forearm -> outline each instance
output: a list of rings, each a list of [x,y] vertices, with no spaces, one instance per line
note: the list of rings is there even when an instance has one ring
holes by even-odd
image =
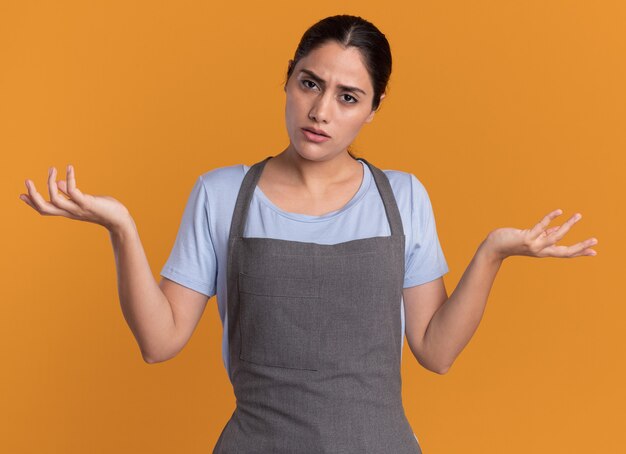
[[[482,318],[490,291],[503,259],[492,254],[487,238],[479,247],[463,275],[456,288],[445,303],[434,314],[428,326],[423,339],[424,350],[428,363],[439,365],[438,369],[443,372],[447,371],[474,334]]]
[[[131,216],[123,226],[109,231],[114,253],[117,271],[118,292],[122,311],[126,321],[137,341],[144,359],[148,362],[153,362],[165,357],[169,357],[174,344],[175,324],[172,309],[166,297],[155,280],[153,276],[147,259],[135,224]]]

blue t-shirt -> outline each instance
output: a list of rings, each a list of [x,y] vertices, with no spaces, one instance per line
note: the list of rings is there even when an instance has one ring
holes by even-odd
[[[199,176],[188,199],[172,251],[160,274],[164,277],[210,297],[217,295],[218,309],[223,326],[222,353],[224,365],[230,378],[229,363],[226,281],[227,248],[230,225],[238,192],[249,165],[235,165],[215,169]],[[363,180],[356,194],[341,209],[318,216],[290,213],[279,208],[270,201],[257,186],[252,197],[243,237],[259,237],[325,244],[333,244],[377,236],[387,236],[391,234],[381,197],[369,167],[362,161],[363,168]],[[414,175],[402,171],[384,170],[393,191],[401,216],[406,240],[404,289],[434,280],[448,272],[448,267],[438,239],[433,211],[426,189]],[[400,300],[402,333],[405,329],[403,300]]]

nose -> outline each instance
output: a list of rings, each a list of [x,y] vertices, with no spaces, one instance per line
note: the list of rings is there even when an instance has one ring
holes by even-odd
[[[317,122],[322,123],[328,123],[330,115],[330,109],[331,107],[329,103],[331,97],[329,92],[325,92],[316,97],[315,101],[313,104],[309,113],[309,118]]]

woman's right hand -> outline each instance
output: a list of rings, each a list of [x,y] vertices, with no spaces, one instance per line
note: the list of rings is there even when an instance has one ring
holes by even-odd
[[[25,184],[28,190],[28,194],[20,194],[20,199],[26,203],[42,215],[53,216],[62,216],[72,219],[90,222],[102,225],[112,232],[126,224],[130,218],[129,210],[115,198],[108,196],[97,196],[83,193],[76,186],[74,167],[68,164],[67,171],[67,181],[63,180],[56,181],[57,172],[55,167],[51,167],[49,171],[48,182],[50,201],[47,201],[37,192],[33,181],[26,179]],[[62,193],[69,198],[64,197]]]

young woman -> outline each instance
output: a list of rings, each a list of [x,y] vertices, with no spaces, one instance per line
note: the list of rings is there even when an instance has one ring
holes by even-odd
[[[177,355],[189,340],[210,297],[216,294],[223,327],[223,359],[237,399],[237,406],[218,439],[213,453],[421,453],[420,446],[405,416],[401,398],[400,364],[404,334],[415,358],[427,369],[442,374],[448,370],[477,328],[498,269],[507,256],[570,257],[595,255],[594,237],[569,247],[555,245],[581,217],[577,213],[560,226],[547,227],[562,212],[555,209],[530,229],[499,228],[487,234],[450,298],[441,278],[448,270],[437,236],[432,208],[425,188],[414,175],[401,171],[381,170],[365,160],[356,158],[347,150],[365,123],[371,122],[381,102],[391,71],[391,55],[387,39],[373,24],[359,17],[340,15],[321,20],[306,31],[288,67],[286,84],[286,124],[290,142],[284,150],[251,166],[237,165],[215,169],[200,176],[191,192],[173,250],[161,273],[163,280],[155,283],[130,213],[113,197],[85,195],[77,188],[74,169],[68,165],[67,180],[56,181],[56,168],[51,168],[48,181],[50,202],[45,201],[29,179],[22,199],[38,212],[101,224],[109,230],[116,259],[119,293],[123,312],[147,363],[164,361]]]

